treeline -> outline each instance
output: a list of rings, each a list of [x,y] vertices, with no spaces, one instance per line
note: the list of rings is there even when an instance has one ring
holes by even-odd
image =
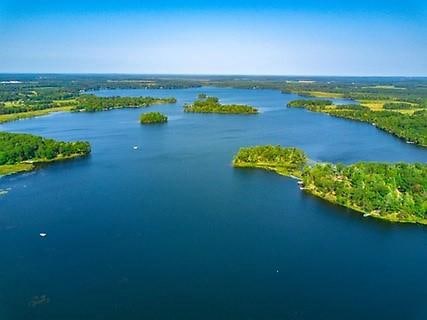
[[[413,104],[401,102],[400,103],[394,102],[388,102],[390,103],[386,103],[383,105],[383,109],[390,110],[402,110],[413,109],[417,107],[416,105],[414,106]]]
[[[316,96],[319,92],[332,95],[333,96],[338,95],[342,97],[359,100],[369,99],[378,100],[395,100],[421,104],[427,102],[427,88],[425,79],[405,79],[391,78],[387,79],[379,78],[354,78],[350,77],[346,78],[338,77],[339,78],[329,77],[314,77],[309,81],[288,81],[282,85],[282,91],[288,93],[294,93],[307,96]]]
[[[325,105],[307,104],[307,107],[303,106],[309,110],[319,112],[323,112],[334,116],[358,121],[367,122],[373,124],[377,127],[405,140],[424,146],[427,146],[427,110],[423,110],[415,112],[412,114],[403,114],[391,111],[372,111],[365,107],[356,105],[333,106]],[[292,102],[287,105],[292,106]]]
[[[0,132],[0,165],[7,165],[16,164],[25,161],[34,161],[51,160],[60,157],[68,157],[76,155],[85,155],[90,153],[90,146],[88,142],[79,141],[75,142],[65,142],[48,139],[28,134],[23,134]]]
[[[294,100],[289,102],[288,105],[290,107],[303,108],[307,108],[323,107],[328,106],[333,104],[332,101],[328,100],[324,100],[318,99],[314,100],[312,99],[297,99],[299,100]]]
[[[150,124],[165,123],[168,121],[168,117],[165,115],[159,112],[148,112],[150,113],[145,113],[140,116],[140,123],[143,124]]]
[[[165,98],[143,97],[98,97],[94,95],[81,95],[77,100],[77,105],[71,110],[76,111],[85,111],[90,112],[103,111],[113,109],[124,108],[128,108],[132,107],[137,108],[147,107],[156,104],[165,104],[176,103],[176,98]]]
[[[26,112],[41,110],[47,109],[55,107],[55,103],[48,101],[36,101],[38,102],[33,102],[29,104],[25,104],[21,103],[9,105],[4,104],[0,104],[0,115],[5,114],[10,114]]]
[[[402,114],[391,111],[354,111],[348,110],[342,111],[332,110],[327,112],[333,116],[365,122],[372,123],[377,127],[409,142],[413,142],[422,146],[427,146],[427,111],[418,111],[412,114]]]
[[[259,113],[257,109],[253,107],[248,105],[232,104],[224,105],[220,103],[218,97],[209,97],[201,96],[192,104],[188,104],[184,106],[184,112],[205,113],[210,113],[233,114],[254,114]]]
[[[318,164],[303,171],[303,177],[304,187],[316,195],[338,204],[364,212],[368,214],[396,221],[415,221],[427,219],[427,164],[407,164],[401,163],[395,164],[373,163],[362,162],[348,166],[328,164]]]
[[[266,145],[264,146],[257,146],[240,148],[233,160],[233,166],[238,167],[256,167],[275,171],[281,174],[300,176],[303,169],[307,162],[307,158],[303,151],[292,147],[282,147],[278,145]]]
[[[300,99],[291,101],[286,105],[289,107],[299,108],[303,108],[307,109],[311,111],[323,111],[332,109],[339,110],[369,110],[369,108],[365,106],[358,104],[346,104],[334,105],[331,100],[311,99]]]

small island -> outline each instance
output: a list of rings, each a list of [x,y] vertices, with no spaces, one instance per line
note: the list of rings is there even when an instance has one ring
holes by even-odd
[[[348,165],[324,163],[316,163],[310,164],[303,151],[293,148],[286,148],[279,146],[256,146],[247,148],[241,148],[234,158],[233,163],[234,167],[260,168],[274,171],[279,174],[299,179],[300,188],[311,194],[331,202],[360,212],[367,216],[394,222],[427,224],[427,164],[416,163],[412,164],[400,163],[392,164],[384,163],[364,162]]]
[[[233,104],[225,105],[220,103],[218,97],[208,97],[204,94],[199,94],[198,99],[192,104],[188,104],[184,106],[184,112],[201,113],[208,113],[231,114],[257,114],[258,110],[251,106],[247,105]]]
[[[140,116],[140,123],[143,124],[156,124],[167,123],[168,119],[169,118],[165,115],[159,112],[148,112],[150,113],[145,113]]]
[[[51,139],[47,139],[29,134],[23,134],[0,132],[0,176],[29,171],[34,170],[38,165],[80,157],[90,154],[91,149],[89,143],[81,141],[73,142],[68,142],[58,141]]]
[[[82,95],[77,98],[77,104],[73,107],[72,111],[78,111],[93,112],[124,108],[143,108],[148,107],[152,105],[165,104],[172,104],[177,102],[176,98],[165,98],[143,97],[100,97],[93,95]]]

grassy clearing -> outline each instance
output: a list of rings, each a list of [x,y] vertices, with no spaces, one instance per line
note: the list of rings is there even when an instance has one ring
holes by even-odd
[[[409,103],[404,101],[394,100],[386,100],[364,99],[360,100],[356,100],[358,103],[369,108],[370,110],[375,111],[379,111],[384,110],[383,107],[385,103],[391,103],[389,102],[398,103]],[[297,94],[304,95],[322,98],[330,98],[335,99],[344,98],[343,94],[327,92],[319,91],[302,91]],[[415,111],[422,110],[421,108],[413,108],[415,109],[403,110],[405,109],[397,110],[388,110],[390,111],[399,112],[403,114],[413,114]],[[415,103],[410,103],[415,106]]]
[[[30,163],[17,163],[19,164],[7,165],[1,165],[0,168],[0,176],[13,174],[17,173],[26,172],[33,170],[35,168],[34,164]]]
[[[326,92],[318,91],[301,91],[296,94],[310,96],[314,97],[325,98],[343,98],[344,96],[343,94],[337,93]]]
[[[35,117],[46,115],[55,112],[69,112],[72,108],[72,106],[61,106],[63,107],[50,108],[48,109],[25,112],[12,114],[8,114],[0,115],[0,123],[3,123],[17,120]]]
[[[358,100],[359,103],[364,106],[368,107],[370,110],[375,111],[380,111],[385,109],[383,107],[385,103],[391,103],[389,102],[398,103],[408,103],[404,101],[384,100]],[[399,112],[403,114],[413,114],[415,111],[422,110],[421,108],[413,108],[415,109],[411,109],[387,110],[390,111]],[[414,103],[409,103],[410,104],[416,106],[416,104]]]

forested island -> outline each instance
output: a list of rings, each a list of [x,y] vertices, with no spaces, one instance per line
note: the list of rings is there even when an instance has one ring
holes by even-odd
[[[375,126],[400,138],[404,139],[409,143],[413,143],[427,147],[427,110],[419,110],[412,113],[407,113],[403,114],[398,112],[387,110],[382,110],[374,111],[367,107],[359,104],[341,105],[333,105],[331,101],[327,100],[295,100],[288,103],[288,107],[295,107],[304,108],[316,112],[321,112],[326,113],[332,116],[370,123]],[[384,104],[384,108],[392,106],[399,109],[406,108],[407,104],[394,104]]]
[[[138,97],[100,97],[93,95],[82,95],[77,98],[77,105],[72,108],[72,111],[81,111],[92,112],[123,108],[144,108],[152,105],[159,104],[169,104],[176,103],[176,99],[171,97],[171,98]]]
[[[402,222],[427,224],[427,164],[407,164],[403,163],[391,164],[384,163],[362,162],[350,165],[321,163],[310,165],[303,151],[293,148],[266,145],[246,148],[241,148],[233,159],[234,167],[260,168],[274,171],[282,175],[301,178],[301,188],[314,195],[333,203],[347,207],[360,212],[365,215],[394,222]]]
[[[194,104],[184,105],[184,112],[203,113],[209,113],[232,114],[257,114],[258,110],[253,107],[248,105],[232,104],[225,105],[220,103],[218,97],[208,97],[204,94],[200,94],[197,100],[192,103]]]
[[[0,176],[21,172],[34,170],[37,165],[52,162],[81,157],[89,154],[91,150],[89,143],[84,141],[68,142],[58,141],[28,134],[23,134],[0,132]]]
[[[165,123],[168,121],[168,117],[165,115],[159,112],[148,112],[150,113],[145,113],[140,116],[140,123],[143,124],[156,124]]]

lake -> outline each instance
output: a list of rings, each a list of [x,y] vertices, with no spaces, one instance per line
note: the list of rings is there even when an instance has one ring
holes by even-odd
[[[0,200],[0,320],[46,319],[375,319],[427,319],[427,230],[426,226],[392,224],[367,217],[300,192],[294,180],[261,170],[232,169],[231,160],[238,147],[260,144],[277,144],[302,148],[312,160],[349,163],[360,161],[427,162],[427,150],[404,142],[370,125],[297,109],[286,108],[286,103],[299,97],[270,90],[251,90],[223,88],[197,88],[174,90],[103,90],[96,93],[102,96],[121,95],[136,96],[177,97],[177,105],[161,105],[143,109],[127,109],[96,113],[62,113],[0,125],[0,130],[31,133],[63,140],[89,140],[93,151],[88,158],[51,165],[33,172],[0,179],[0,189],[10,189]],[[182,112],[183,104],[194,100],[200,92],[216,96],[224,103],[247,103],[260,108],[260,115],[234,115],[188,114]],[[141,126],[138,121],[140,113],[157,110],[168,115],[169,123],[158,126]],[[39,236],[39,232],[47,232],[45,239]]]

